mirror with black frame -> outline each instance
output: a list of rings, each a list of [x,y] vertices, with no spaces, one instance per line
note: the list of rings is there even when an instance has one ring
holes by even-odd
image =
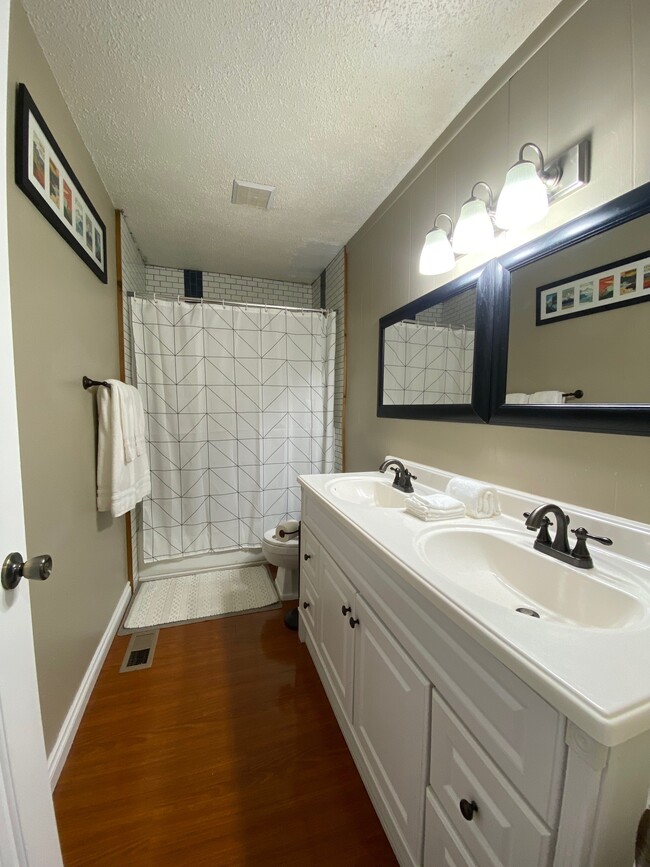
[[[650,256],[650,184],[645,185],[498,259],[490,268],[498,283],[495,316],[494,368],[490,422],[505,424],[642,435],[650,435],[650,303]]]
[[[444,419],[450,421],[487,421],[489,406],[489,365],[487,361],[491,336],[493,306],[487,299],[493,287],[481,278],[481,271],[475,271],[443,286],[385,316],[380,320],[379,343],[378,416],[398,418]]]

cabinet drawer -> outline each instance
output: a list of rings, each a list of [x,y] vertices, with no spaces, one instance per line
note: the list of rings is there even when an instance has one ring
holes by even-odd
[[[449,623],[448,634],[440,632],[441,639],[435,650],[436,660],[440,668],[440,676],[433,679],[436,688],[514,785],[551,827],[555,826],[559,810],[560,794],[566,750],[564,739],[566,721],[558,712],[504,665],[485,651],[473,640]]]
[[[432,702],[431,749],[430,783],[433,791],[462,842],[479,867],[546,867],[550,860],[553,835],[510,784],[444,701],[434,691]],[[478,809],[470,820],[465,819],[460,808],[461,799],[476,804]]]
[[[423,867],[477,867],[476,862],[472,859],[446,817],[430,787],[426,794],[425,840]]]
[[[313,643],[315,644],[317,636],[316,627],[320,598],[313,584],[308,575],[303,573],[301,577],[299,608],[299,615],[301,620]]]

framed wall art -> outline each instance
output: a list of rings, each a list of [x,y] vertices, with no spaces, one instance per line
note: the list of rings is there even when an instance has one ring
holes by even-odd
[[[650,300],[650,250],[630,257],[537,288],[536,325],[543,325],[578,316],[599,312],[629,304]]]
[[[108,283],[106,227],[55,140],[25,85],[21,83],[18,87],[16,109],[15,164],[15,182],[49,222],[103,283]]]

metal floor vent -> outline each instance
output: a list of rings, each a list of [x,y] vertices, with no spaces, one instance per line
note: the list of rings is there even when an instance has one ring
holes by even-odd
[[[130,640],[120,669],[120,673],[127,671],[141,670],[151,667],[158,636],[159,630],[137,633],[133,635]]]

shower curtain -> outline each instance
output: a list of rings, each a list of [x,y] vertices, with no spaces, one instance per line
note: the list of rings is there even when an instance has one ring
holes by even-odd
[[[334,463],[333,401],[334,395],[335,314],[256,307],[232,307],[215,304],[131,298],[131,312],[135,370],[146,413],[152,492],[142,505],[143,560],[150,562],[209,552],[258,547],[264,531],[286,519],[300,517],[298,474],[332,472]]]

